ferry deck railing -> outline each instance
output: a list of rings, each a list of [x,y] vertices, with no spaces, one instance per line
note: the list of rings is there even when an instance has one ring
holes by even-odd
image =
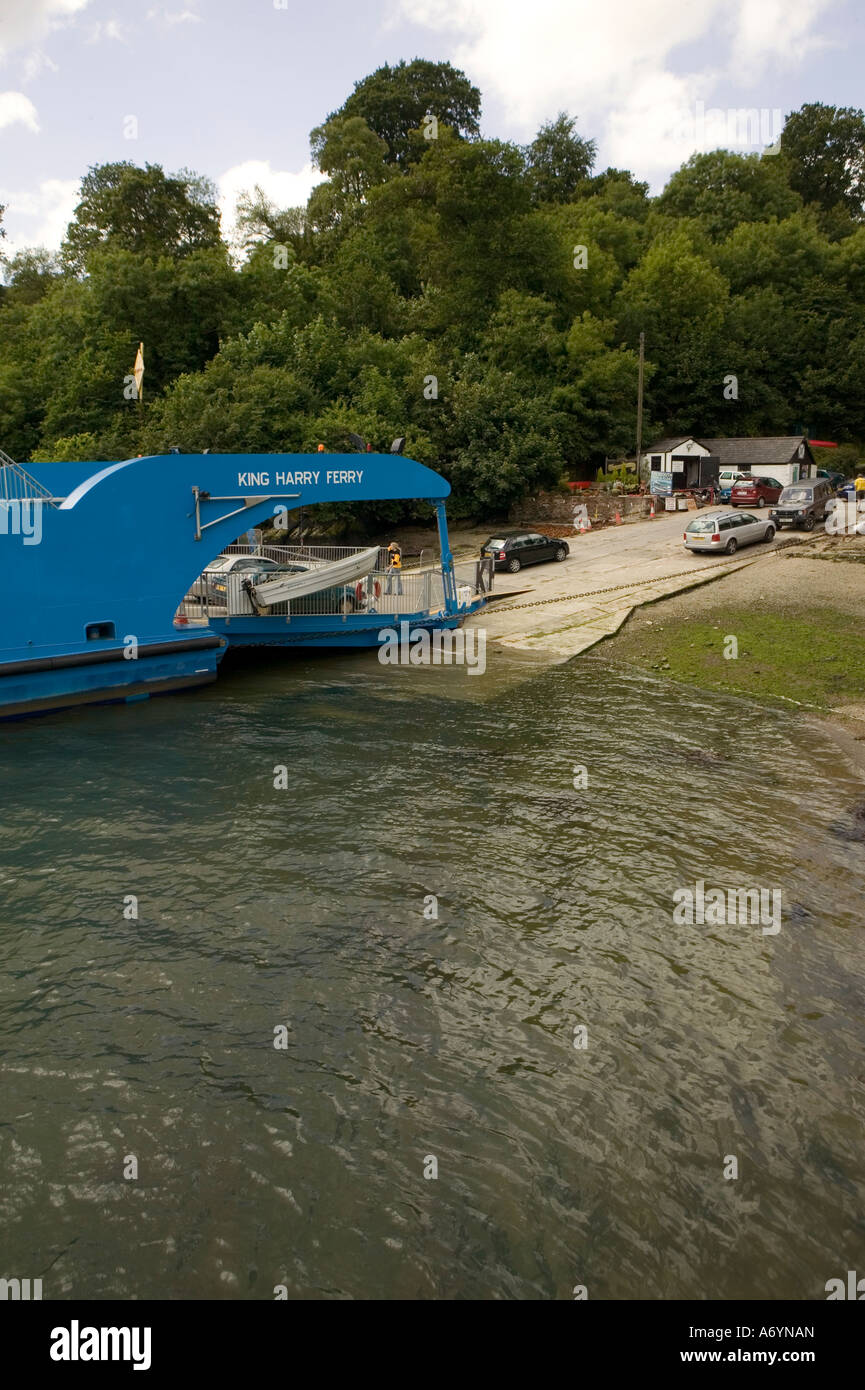
[[[189,619],[229,618],[233,616],[254,616],[258,611],[265,616],[290,618],[304,616],[337,617],[373,615],[381,619],[406,617],[415,614],[434,615],[445,611],[444,583],[440,567],[431,566],[420,570],[389,570],[378,568],[361,580],[340,584],[294,599],[257,607],[249,588],[263,577],[249,571],[206,570],[195,582],[178,610]],[[491,561],[458,562],[454,567],[458,605],[463,612],[491,588]],[[264,556],[286,563],[291,557]],[[247,554],[243,549],[235,553]]]

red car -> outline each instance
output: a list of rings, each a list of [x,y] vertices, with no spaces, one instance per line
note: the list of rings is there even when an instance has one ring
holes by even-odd
[[[730,502],[732,506],[762,507],[768,503],[776,503],[783,489],[783,485],[777,479],[766,477],[742,478],[734,484],[731,490]]]

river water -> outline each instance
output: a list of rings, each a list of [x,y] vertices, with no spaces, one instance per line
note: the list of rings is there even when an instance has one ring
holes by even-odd
[[[862,1266],[865,1229],[863,1001],[863,782],[823,732],[803,737],[792,717],[672,685],[591,657],[549,670],[491,657],[488,671],[382,668],[371,654],[278,657],[237,666],[207,690],[142,705],[83,711],[0,727],[3,798],[0,1051],[0,1211],[4,1277],[43,1277],[43,1298],[270,1298],[400,1298],[571,1299],[578,1285],[592,1298],[825,1299],[825,1281]],[[723,888],[761,886],[782,893],[781,932],[765,935],[759,925],[675,925],[672,894],[699,881]],[[574,766],[585,766],[588,786],[575,788]]]

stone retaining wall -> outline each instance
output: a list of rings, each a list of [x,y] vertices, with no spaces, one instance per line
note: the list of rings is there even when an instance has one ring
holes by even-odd
[[[632,522],[649,515],[652,499],[648,496],[613,494],[592,489],[580,490],[566,494],[541,491],[524,499],[513,507],[509,514],[509,521],[517,526],[542,528],[544,523],[572,524],[575,510],[581,504],[585,504],[592,524],[602,525],[613,522],[617,509],[623,522]],[[656,511],[663,510],[663,498],[660,506],[656,503]]]

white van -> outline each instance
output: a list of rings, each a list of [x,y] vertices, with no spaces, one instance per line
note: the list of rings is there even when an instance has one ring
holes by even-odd
[[[738,469],[726,467],[720,470],[718,478],[718,487],[720,491],[720,500],[723,502],[730,502],[732,488],[735,482],[749,477],[750,475]]]

